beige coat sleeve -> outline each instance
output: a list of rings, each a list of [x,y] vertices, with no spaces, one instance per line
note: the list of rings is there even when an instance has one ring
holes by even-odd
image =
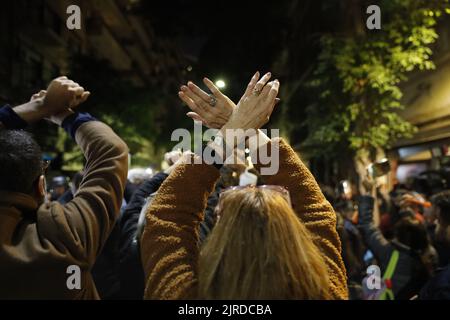
[[[39,226],[46,229],[39,232],[59,251],[71,256],[82,265],[86,264],[92,266],[101,250],[110,233],[119,214],[128,170],[128,149],[125,143],[106,125],[97,121],[83,123],[76,132],[76,140],[86,158],[86,164],[81,184],[72,201],[63,206],[55,202],[50,204],[50,210],[42,210],[42,214],[38,214]]]

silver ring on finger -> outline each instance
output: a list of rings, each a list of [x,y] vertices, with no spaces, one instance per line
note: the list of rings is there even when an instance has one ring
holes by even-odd
[[[262,90],[263,89],[254,88],[253,93],[254,96],[259,96],[261,94]]]
[[[213,95],[211,94],[210,93],[209,98],[210,96],[209,105],[212,107],[216,106],[217,102],[217,98]]]

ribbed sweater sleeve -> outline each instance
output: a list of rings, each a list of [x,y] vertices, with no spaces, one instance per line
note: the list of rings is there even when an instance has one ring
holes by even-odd
[[[141,242],[141,255],[146,278],[146,284],[144,298],[149,299],[184,299],[196,297],[197,279],[197,264],[199,252],[198,243],[198,229],[203,217],[207,199],[219,177],[219,171],[213,166],[205,164],[188,164],[177,167],[161,186],[146,215],[146,225]]]
[[[333,208],[325,198],[318,185],[314,177],[295,152],[284,140],[279,138],[273,140],[270,144],[269,149],[273,148],[272,151],[278,153],[279,159],[279,169],[277,174],[268,176],[263,176],[266,184],[285,186],[289,190],[293,208],[310,233],[315,244],[321,252],[327,265],[330,282],[330,293],[332,298],[337,299],[348,299],[347,285],[346,280],[346,270],[341,255],[341,243],[336,228],[336,215]],[[254,166],[260,170],[262,166],[257,164]]]

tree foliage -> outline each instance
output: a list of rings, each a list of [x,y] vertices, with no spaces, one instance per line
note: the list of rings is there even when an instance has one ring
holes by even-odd
[[[137,86],[128,81],[105,61],[101,61],[85,56],[76,56],[72,58],[70,77],[84,86],[91,94],[87,102],[82,105],[81,110],[89,112],[112,127],[115,132],[128,144],[132,158],[132,165],[147,166],[152,164],[158,165],[162,159],[163,153],[171,148],[171,133],[175,124],[189,123],[175,94],[167,91],[162,84],[157,84],[142,86]],[[65,139],[66,135],[60,138],[58,150],[65,152],[68,167],[79,167],[83,159],[78,149],[70,139]]]
[[[382,12],[382,30],[368,30],[360,35],[338,34],[326,35],[321,38],[321,52],[318,59],[318,64],[308,85],[317,101],[307,108],[306,124],[309,134],[306,144],[321,147],[316,149],[317,153],[347,150],[371,150],[389,147],[399,138],[411,136],[415,129],[412,125],[399,116],[398,111],[405,107],[401,103],[402,96],[401,83],[407,79],[409,73],[416,70],[428,70],[434,68],[432,57],[432,46],[438,37],[435,29],[437,21],[448,10],[448,0],[387,0],[379,2]]]

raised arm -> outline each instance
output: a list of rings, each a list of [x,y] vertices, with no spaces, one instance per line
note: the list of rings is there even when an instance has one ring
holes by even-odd
[[[146,219],[147,223],[141,242],[142,246],[142,259],[147,281],[145,292],[145,298],[152,299],[178,299],[197,298],[197,281],[198,245],[198,227],[203,218],[203,214],[208,196],[212,191],[215,183],[219,177],[219,171],[214,165],[203,164],[184,164],[175,169],[161,186],[159,191],[148,211]],[[233,110],[229,120],[222,126],[220,134],[225,141],[227,139],[226,130],[259,128],[267,121],[272,111],[278,91],[279,82],[275,81],[266,86],[271,74],[267,74],[255,85],[259,88],[256,93],[244,98],[241,104]],[[223,152],[220,146],[215,143],[211,143],[205,148],[211,148],[216,152]],[[218,98],[223,96],[214,85],[210,83],[214,96]],[[229,146],[230,141],[224,143]]]
[[[124,142],[106,125],[97,121],[88,114],[78,114],[71,110],[89,98],[89,93],[76,83],[63,76],[52,81],[47,89],[35,94],[28,103],[13,108],[5,107],[0,110],[0,121],[6,129],[22,129],[28,124],[35,122],[43,118],[47,118],[56,124],[61,126],[74,138],[81,148],[86,158],[87,162],[80,188],[72,201],[63,206],[58,203],[47,204],[40,207],[37,216],[40,231],[41,241],[45,241],[65,255],[70,255],[81,265],[93,265],[116,220],[123,195],[124,184],[126,179],[128,150]]]
[[[341,256],[341,245],[336,229],[336,216],[332,207],[325,199],[314,178],[292,149],[282,140],[277,142],[279,146],[274,152],[279,152],[279,173],[265,178],[267,183],[285,186],[290,190],[294,208],[312,236],[315,243],[322,252],[329,269],[330,282],[332,294],[335,298],[345,299],[348,297],[346,285],[346,272]],[[260,80],[258,71],[251,80],[241,100],[236,106],[213,85],[208,79],[204,81],[217,101],[212,101],[210,96],[191,83],[181,88],[179,95],[192,111],[188,116],[212,128],[222,128],[219,134],[223,136],[226,129],[258,129],[267,122],[278,100],[279,83],[277,80],[265,86],[272,74],[267,73]],[[271,143],[269,138],[258,130],[257,137],[256,150],[251,150],[251,154],[255,154],[258,149]],[[212,102],[216,102],[215,107],[207,106]],[[229,110],[233,110],[230,116]]]
[[[388,240],[384,237],[379,228],[375,225],[373,217],[374,207],[374,198],[366,195],[359,198],[358,209],[358,226],[368,247],[378,259],[385,261],[389,258],[393,250],[391,245]]]
[[[360,195],[358,201],[358,226],[365,242],[368,247],[378,259],[384,261],[388,260],[393,250],[393,248],[389,241],[386,240],[378,226],[380,219],[377,198],[376,181],[369,174],[367,168],[369,163],[361,158],[356,161],[356,167],[359,177],[359,193]]]
[[[42,90],[31,97],[30,101],[15,107],[6,106],[0,110],[0,129],[24,129],[30,124],[34,123],[42,119],[56,115],[69,114],[73,111],[66,112],[74,108],[85,101],[89,97],[90,93],[86,91],[75,82],[64,76],[55,79],[51,82],[46,90]]]
[[[197,261],[199,252],[198,243],[198,227],[203,218],[203,214],[208,196],[212,191],[215,183],[219,176],[219,171],[213,166],[205,164],[181,164],[174,170],[161,186],[146,215],[146,224],[141,241],[141,254],[146,280],[144,299],[180,299],[195,298],[197,279]]]
[[[279,155],[279,171],[274,175],[264,176],[266,184],[280,185],[286,187],[290,193],[293,208],[310,233],[315,244],[321,251],[328,267],[330,280],[330,285],[332,296],[337,299],[348,299],[346,279],[346,270],[341,255],[341,243],[336,228],[336,215],[333,208],[323,195],[315,179],[308,169],[290,146],[284,140],[277,138],[269,142],[267,137],[262,134],[259,140],[265,141],[269,143],[268,148],[275,147],[271,150]],[[255,168],[261,169],[261,165],[256,164]]]
[[[61,241],[64,246],[68,247],[74,256],[89,264],[93,265],[97,256],[100,252],[112,229],[120,211],[128,168],[128,149],[125,143],[106,125],[85,114],[76,114],[64,120],[63,127],[74,137],[86,158],[86,164],[80,186],[72,201],[66,204],[62,209],[57,208],[53,209],[62,216],[54,215],[55,223],[59,224],[62,234]]]

